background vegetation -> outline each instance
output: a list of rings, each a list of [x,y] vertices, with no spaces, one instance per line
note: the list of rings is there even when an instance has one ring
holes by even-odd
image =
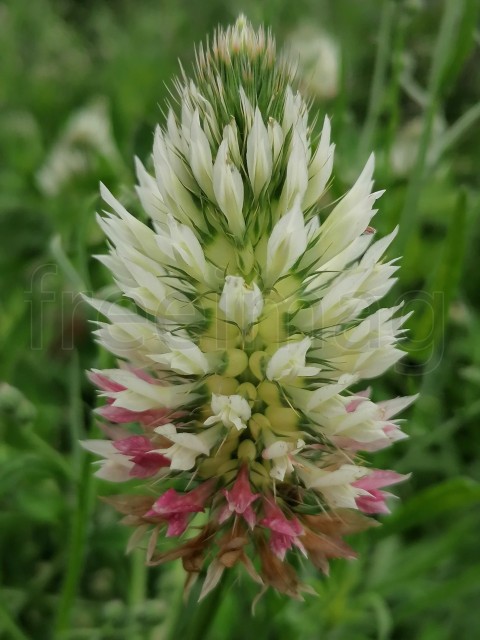
[[[478,634],[480,586],[480,439],[477,426],[480,414],[480,190],[478,150],[480,146],[480,45],[477,0],[294,0],[207,0],[198,3],[185,0],[4,0],[0,5],[0,290],[0,538],[1,558],[0,638],[11,640],[159,640],[167,638],[343,640],[472,639]],[[344,192],[372,148],[377,156],[376,185],[387,190],[374,223],[381,235],[400,222],[402,230],[390,255],[404,255],[400,279],[390,302],[404,298],[414,314],[408,323],[407,356],[393,373],[373,384],[377,397],[418,392],[422,395],[407,417],[410,439],[375,457],[375,465],[413,473],[382,527],[351,540],[360,555],[358,561],[334,563],[328,580],[305,568],[307,578],[320,594],[299,604],[270,593],[259,602],[254,619],[248,613],[256,589],[241,575],[224,597],[197,611],[181,606],[182,573],[178,565],[144,570],[141,555],[123,555],[128,531],[118,525],[118,515],[96,498],[111,489],[92,478],[91,459],[80,450],[77,440],[98,432],[92,413],[96,400],[83,370],[109,364],[108,355],[99,353],[90,336],[89,313],[77,294],[112,285],[105,272],[90,256],[104,250],[104,241],[94,220],[100,178],[128,203],[133,203],[133,154],[146,158],[171,79],[178,69],[178,56],[188,68],[194,45],[217,25],[232,22],[241,10],[255,23],[271,24],[280,44],[288,42],[297,57],[315,29],[334,40],[313,53],[305,75],[320,115],[330,113],[337,150],[335,194]],[[297,43],[291,32],[303,28]]]

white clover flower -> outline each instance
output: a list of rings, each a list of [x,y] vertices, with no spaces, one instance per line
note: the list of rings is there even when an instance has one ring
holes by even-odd
[[[76,111],[66,123],[61,134],[51,150],[45,162],[38,172],[36,177],[39,187],[46,195],[55,196],[74,178],[89,172],[93,169],[95,156],[103,158],[115,166],[119,166],[121,159],[113,137],[108,109],[106,101],[100,98]]]
[[[181,374],[192,375],[205,375],[209,370],[209,364],[206,356],[199,348],[196,344],[187,338],[174,335],[167,332],[162,335],[166,348],[170,350],[161,354],[150,354],[150,358],[154,361],[165,365],[173,371]]]
[[[221,422],[227,427],[234,427],[239,431],[247,428],[247,422],[251,416],[251,409],[247,401],[242,397],[238,395],[232,395],[228,396],[217,394],[212,394],[211,408],[214,415],[206,420],[204,424],[209,425]]]
[[[394,140],[390,151],[389,158],[391,168],[394,175],[399,178],[406,178],[414,168],[423,129],[423,123],[421,118],[417,117],[410,120],[400,129]],[[440,141],[446,129],[446,124],[444,120],[441,116],[436,116],[433,121],[432,140]],[[427,151],[427,160],[428,164],[434,163],[438,157],[440,147],[438,141]]]
[[[166,424],[155,429],[155,432],[165,437],[173,443],[171,447],[156,450],[171,460],[170,468],[176,470],[191,470],[195,465],[196,459],[200,454],[208,455],[212,446],[218,438],[218,430],[214,428],[209,430],[203,430],[201,434],[197,435],[190,433],[179,433],[173,424]]]
[[[329,118],[325,118],[319,138],[315,134],[306,101],[296,89],[290,63],[277,57],[272,34],[253,28],[242,16],[232,28],[218,30],[209,46],[199,48],[192,80],[184,76],[175,83],[180,109],[169,109],[164,126],[156,128],[151,165],[136,160],[138,197],[150,220],[148,225],[133,216],[104,186],[100,189],[107,208],[98,220],[109,241],[109,254],[101,257],[123,295],[127,306],[96,300],[88,301],[107,320],[98,322],[95,334],[100,344],[120,359],[117,367],[90,374],[107,403],[97,412],[110,422],[137,423],[136,431],[110,443],[86,443],[85,447],[104,457],[100,474],[114,481],[134,477],[146,483],[144,512],[139,513],[136,494],[129,520],[140,528],[133,541],[139,544],[142,532],[151,531],[147,560],[155,564],[180,556],[193,581],[203,563],[208,567],[201,598],[216,585],[225,569],[241,561],[256,581],[296,597],[306,588],[298,579],[286,553],[301,552],[325,572],[331,555],[351,556],[345,545],[338,543],[347,519],[349,532],[369,526],[365,514],[388,512],[382,487],[405,479],[396,473],[369,469],[357,452],[378,450],[405,436],[395,416],[415,398],[401,398],[375,403],[360,381],[380,375],[403,355],[397,344],[403,333],[401,307],[381,308],[377,304],[395,282],[396,264],[382,258],[397,231],[377,240],[370,226],[381,191],[373,190],[373,155],[348,193],[329,207],[325,193],[332,181],[334,154]],[[186,541],[178,539],[199,511],[206,512]]]
[[[295,443],[290,441],[280,440],[276,440],[262,452],[262,457],[266,460],[273,460],[273,465],[270,472],[270,476],[280,481],[284,480],[286,474],[294,472],[294,465],[292,460],[292,456],[300,451],[305,446],[305,442],[300,439]]]
[[[339,46],[332,36],[307,24],[302,24],[289,35],[288,45],[293,57],[297,59],[302,79],[302,86],[311,94],[320,99],[330,99],[335,97],[338,92],[340,73],[340,55]]]

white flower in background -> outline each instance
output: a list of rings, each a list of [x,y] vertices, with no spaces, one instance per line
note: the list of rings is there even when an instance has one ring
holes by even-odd
[[[145,512],[138,512],[138,495],[134,497],[129,521],[152,533],[147,559],[157,564],[178,556],[195,579],[203,563],[210,563],[201,597],[214,587],[224,570],[241,561],[254,579],[297,598],[303,589],[286,554],[300,551],[325,572],[331,555],[351,556],[340,540],[345,517],[352,532],[369,525],[365,514],[388,512],[382,487],[400,481],[405,476],[367,468],[358,452],[378,450],[405,436],[395,416],[414,399],[402,398],[375,403],[360,381],[380,375],[403,355],[397,344],[403,333],[401,307],[383,308],[378,303],[394,283],[397,266],[383,257],[396,232],[377,240],[370,227],[381,192],[373,189],[374,157],[370,157],[353,187],[341,198],[324,197],[332,182],[334,154],[329,118],[325,118],[317,137],[304,98],[295,88],[290,63],[277,57],[272,34],[252,27],[242,16],[233,27],[215,32],[211,45],[199,48],[192,80],[183,77],[176,82],[180,109],[169,109],[164,127],[156,129],[151,162],[144,166],[137,158],[138,196],[150,220],[147,225],[136,218],[102,185],[101,192],[107,207],[98,220],[109,241],[109,255],[100,257],[122,292],[127,306],[91,299],[90,303],[104,318],[95,329],[98,342],[121,360],[117,367],[90,374],[107,403],[97,411],[109,421],[137,425],[133,434],[111,443],[85,445],[104,458],[101,474],[113,480],[135,478],[145,481]],[[199,511],[205,512],[184,541],[178,539]],[[259,574],[250,556],[260,555]]]
[[[332,36],[308,24],[300,24],[290,35],[287,41],[289,52],[294,60],[298,60],[299,72],[301,76],[301,81],[307,92],[320,99],[330,99],[335,97],[338,92],[340,73],[340,51],[338,45]]]
[[[121,162],[119,153],[113,137],[107,104],[104,99],[99,99],[76,111],[69,119],[65,125],[61,134],[37,174],[37,181],[40,188],[46,195],[55,196],[72,178],[83,174],[93,169],[93,155],[105,158],[115,167]]]
[[[399,178],[404,178],[409,175],[415,165],[422,134],[423,126],[423,120],[420,116],[410,120],[399,130],[393,142],[390,152],[390,163],[393,174]],[[432,140],[438,140],[446,130],[446,125],[444,120],[441,116],[436,116],[433,121]],[[439,151],[438,145],[433,143],[427,152],[427,163],[434,162],[437,158]]]

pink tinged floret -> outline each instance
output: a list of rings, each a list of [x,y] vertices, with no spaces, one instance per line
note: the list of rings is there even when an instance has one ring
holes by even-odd
[[[390,442],[394,442],[400,440],[408,438],[408,436],[403,432],[401,430],[398,425],[392,423],[388,423],[383,429],[384,433],[388,438]]]
[[[220,524],[226,520],[234,513],[243,516],[246,522],[251,529],[254,527],[257,519],[254,511],[250,505],[261,495],[258,493],[252,493],[248,476],[247,467],[242,467],[231,490],[222,489],[223,494],[227,500],[227,503],[221,511],[218,519]]]
[[[304,532],[300,522],[295,518],[288,520],[281,509],[273,501],[273,499],[265,499],[264,504],[265,516],[260,522],[260,524],[270,529],[270,547],[275,555],[281,560],[283,560],[287,551],[294,546],[298,547],[305,556],[306,552],[299,538]]]
[[[366,400],[370,397],[371,390],[372,389],[368,388],[364,390],[356,393],[354,398],[347,404],[346,409],[348,413],[354,412],[360,404]]]
[[[252,503],[258,498],[260,494],[253,494],[250,487],[247,467],[244,466],[238,474],[234,484],[230,491],[223,489],[222,491],[228,503],[222,509],[219,516],[219,523],[221,524],[227,520],[233,513],[244,516],[243,517],[252,530],[256,522],[256,516],[251,506]]]
[[[108,391],[115,392],[124,390],[126,388],[121,385],[111,380],[107,377],[99,373],[91,371],[87,374],[89,379],[95,386],[104,391]]]
[[[391,422],[382,428],[385,437],[369,442],[360,442],[351,438],[340,436],[332,436],[331,439],[336,446],[340,448],[355,452],[360,450],[363,451],[373,452],[381,450],[390,446],[393,442],[405,439],[409,437],[397,426]]]
[[[395,432],[387,432],[386,427],[383,431],[387,437],[374,440],[371,442],[360,442],[351,438],[347,438],[343,436],[332,436],[331,440],[335,445],[341,449],[346,449],[349,451],[379,451],[388,447],[396,440],[401,440],[407,437],[398,427],[395,427]]]
[[[177,416],[165,409],[157,409],[138,412],[133,411],[119,407],[112,406],[113,399],[108,399],[109,404],[98,409],[96,412],[108,421],[123,424],[133,422],[138,422],[144,426],[150,426],[155,427],[169,423],[173,418]]]
[[[159,498],[154,502],[151,509],[145,514],[145,518],[158,517],[168,522],[167,534],[168,537],[181,535],[187,527],[189,518],[193,513],[203,512],[205,509],[205,504],[212,492],[214,481],[209,481],[202,484],[194,490],[184,493],[180,493],[173,489],[169,489]]]
[[[352,438],[341,436],[332,436],[331,440],[337,447],[355,452],[360,450],[363,451],[374,452],[386,448],[396,441],[404,439],[408,437],[395,422],[387,421],[394,415],[408,406],[415,400],[417,396],[410,396],[412,397],[397,398],[387,401],[379,402],[377,406],[381,413],[385,422],[382,428],[384,437],[368,442],[360,442]],[[368,388],[358,392],[346,406],[346,411],[350,413],[354,412],[364,401],[369,399],[371,390],[372,389]]]
[[[358,508],[365,513],[370,514],[382,514],[391,513],[386,503],[386,498],[391,497],[392,494],[379,490],[383,487],[401,482],[409,478],[409,475],[404,475],[389,471],[376,470],[353,483],[354,486],[368,492],[356,498],[356,504]]]
[[[149,438],[139,435],[129,437],[114,441],[113,446],[122,454],[128,457],[134,463],[129,475],[133,477],[143,478],[150,477],[156,474],[161,468],[170,466],[170,460],[157,452],[152,451],[153,446]]]
[[[105,419],[111,422],[122,424],[133,422],[138,422],[144,426],[158,426],[169,423],[175,417],[179,417],[179,414],[172,415],[168,409],[154,409],[136,412],[120,407],[113,406],[114,399],[106,397],[107,404],[97,409],[96,412]],[[94,371],[88,373],[88,377],[93,384],[103,391],[114,393],[123,391],[127,388],[111,380],[106,376]],[[138,377],[152,384],[157,382],[156,380],[140,369],[131,368],[131,371]]]

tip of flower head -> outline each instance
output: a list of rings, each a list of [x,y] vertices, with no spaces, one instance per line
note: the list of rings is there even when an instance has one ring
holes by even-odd
[[[263,26],[256,30],[243,13],[238,16],[233,26],[230,26],[225,29],[220,28],[217,32],[213,47],[213,52],[218,51],[218,54],[227,58],[232,54],[236,54],[243,52],[252,57],[257,57],[263,52],[273,55],[275,51],[275,47],[274,40],[269,32],[266,37]]]
[[[183,101],[191,102],[191,114],[198,105],[202,114],[205,110],[205,98],[211,103],[218,125],[218,136],[231,121],[232,115],[238,113],[238,94],[244,92],[254,109],[258,105],[266,122],[269,115],[280,121],[283,110],[283,95],[287,87],[293,82],[295,74],[293,64],[286,57],[277,55],[275,40],[269,30],[265,30],[262,26],[256,28],[242,13],[233,25],[218,28],[214,34],[211,44],[201,45],[197,48],[194,73],[195,83],[189,83],[185,76],[177,84]],[[199,96],[203,97],[203,103],[195,104]],[[260,91],[258,78],[262,78],[262,90]]]
[[[242,28],[244,28],[248,23],[248,21],[245,15],[246,14],[240,13],[235,23],[235,26],[241,29]]]

